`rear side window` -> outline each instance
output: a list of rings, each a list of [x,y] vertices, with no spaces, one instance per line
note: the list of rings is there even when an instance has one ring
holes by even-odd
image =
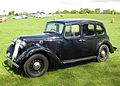
[[[93,24],[84,24],[83,27],[83,34],[86,36],[90,36],[95,34],[95,25]]]
[[[96,33],[99,34],[103,34],[103,27],[99,25],[97,25],[96,28]]]

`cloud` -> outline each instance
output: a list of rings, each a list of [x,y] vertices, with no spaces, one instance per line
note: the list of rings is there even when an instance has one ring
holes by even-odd
[[[93,9],[97,8],[106,9],[111,9],[120,10],[120,0],[54,0],[56,1],[50,0],[29,0],[29,3],[28,0],[12,0],[12,2],[9,0],[1,0],[0,4],[0,8],[1,12],[3,10],[13,10],[19,12],[23,11],[34,12],[39,11],[43,11],[48,13],[49,12],[56,12],[54,11],[59,10],[61,11],[65,9],[68,10],[79,10],[81,8],[88,8]]]
[[[120,2],[120,0],[92,0],[90,1],[97,2]]]

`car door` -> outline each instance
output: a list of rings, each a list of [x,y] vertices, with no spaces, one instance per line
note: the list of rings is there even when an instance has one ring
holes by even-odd
[[[82,25],[82,40],[84,40],[83,47],[84,57],[94,56],[96,53],[96,46],[98,42],[97,38],[98,40],[98,37],[96,35],[96,23],[88,22],[90,23],[86,23]]]
[[[73,24],[66,25],[64,33],[64,40],[62,44],[62,52],[61,56],[62,54],[62,59],[65,60],[70,59],[74,59],[82,57],[83,54],[82,49],[82,43],[84,42],[80,42],[81,34],[81,26],[80,25],[76,23],[71,23]]]

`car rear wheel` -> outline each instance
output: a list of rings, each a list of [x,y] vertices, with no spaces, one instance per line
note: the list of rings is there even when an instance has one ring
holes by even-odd
[[[25,63],[23,67],[24,67],[24,71],[27,76],[30,77],[35,77],[43,75],[47,70],[48,68],[48,61],[46,57],[44,55],[40,54],[35,54],[31,56]]]
[[[109,55],[109,49],[107,45],[103,44],[104,45],[101,45],[98,51],[97,61],[100,62],[106,61],[108,59]]]

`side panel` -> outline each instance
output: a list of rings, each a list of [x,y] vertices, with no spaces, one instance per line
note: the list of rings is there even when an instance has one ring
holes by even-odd
[[[57,55],[57,57],[61,58],[61,39],[54,39],[53,41],[53,39],[50,41],[51,40],[47,41],[46,42],[46,48],[48,49],[52,52]]]

